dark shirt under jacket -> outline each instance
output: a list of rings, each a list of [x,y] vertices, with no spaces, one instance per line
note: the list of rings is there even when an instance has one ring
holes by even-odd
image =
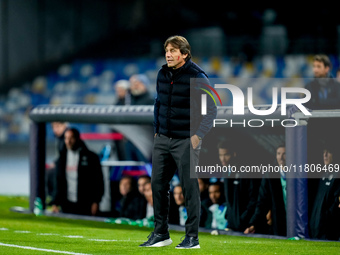
[[[306,89],[310,91],[311,95],[311,100],[303,105],[308,108],[313,110],[332,109],[340,109],[340,85],[334,78],[328,77],[330,78],[316,78],[305,86]]]

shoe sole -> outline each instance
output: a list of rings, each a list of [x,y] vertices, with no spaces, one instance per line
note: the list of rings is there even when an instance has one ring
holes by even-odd
[[[162,247],[167,246],[172,244],[172,240],[170,239],[166,239],[166,240],[158,242],[152,245],[148,246],[141,246],[144,247]]]
[[[200,245],[195,245],[197,246],[189,247],[174,247],[177,249],[199,249],[200,247]]]

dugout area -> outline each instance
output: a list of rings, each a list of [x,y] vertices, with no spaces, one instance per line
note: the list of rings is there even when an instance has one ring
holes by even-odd
[[[337,143],[339,137],[338,132],[340,125],[340,111],[336,110],[330,111],[312,111],[312,116],[306,116],[297,111],[289,111],[287,116],[280,116],[280,106],[271,117],[279,120],[288,119],[294,119],[298,125],[294,127],[283,127],[278,120],[273,127],[267,124],[259,128],[238,126],[230,127],[226,126],[215,128],[205,137],[200,156],[200,161],[208,163],[218,162],[218,154],[215,158],[208,156],[208,150],[217,149],[216,145],[220,139],[231,137],[236,141],[240,152],[240,159],[247,164],[272,163],[275,159],[275,148],[282,143],[286,143],[286,165],[303,165],[321,161],[320,152],[322,143],[327,139]],[[107,106],[73,105],[54,106],[48,105],[41,105],[32,109],[30,116],[32,121],[30,129],[30,209],[33,213],[34,205],[34,200],[38,197],[45,201],[45,155],[46,123],[54,121],[66,121],[72,123],[94,123],[127,125],[137,125],[152,126],[153,118],[153,106]],[[308,214],[315,194],[308,191],[315,191],[314,185],[316,179],[299,172],[287,174],[287,238],[293,237],[308,238]],[[217,119],[229,119],[234,118],[230,107],[218,107]],[[234,120],[239,122],[245,120],[267,118],[266,116],[253,116],[247,110],[245,115]],[[132,141],[137,147],[146,145],[137,139]]]

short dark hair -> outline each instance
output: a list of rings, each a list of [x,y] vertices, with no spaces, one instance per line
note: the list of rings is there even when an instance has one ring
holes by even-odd
[[[71,131],[72,132],[74,136],[77,141],[80,141],[80,134],[79,130],[73,127],[68,127],[67,129],[66,127],[65,134],[67,131]]]
[[[132,184],[134,180],[132,176],[128,175],[123,175],[120,180],[120,181],[124,179],[128,179],[131,181],[131,185]]]
[[[276,147],[276,151],[280,148],[285,148],[286,147],[285,144],[280,144]]]
[[[321,63],[323,63],[325,67],[330,67],[331,69],[331,62],[328,56],[323,54],[317,54],[319,55],[315,55],[313,59],[313,61],[323,62]]]
[[[236,149],[235,142],[231,140],[223,140],[219,142],[217,147],[219,148],[217,149],[227,149],[231,151],[229,152],[236,152]]]
[[[209,187],[212,186],[216,186],[214,185],[219,186],[219,189],[222,194],[223,191],[224,183],[222,183],[222,182],[218,180],[219,181],[209,183]]]
[[[192,56],[191,55],[191,47],[189,43],[186,38],[182,37],[184,36],[174,35],[176,36],[172,36],[167,39],[164,44],[164,49],[170,44],[174,47],[178,49],[179,49],[182,54],[188,54],[186,58],[185,57],[185,61],[189,60]]]
[[[204,184],[209,185],[210,183],[210,179],[208,178],[197,178],[201,180],[202,180]]]
[[[339,152],[339,148],[337,147],[339,147],[337,143],[333,141],[327,140],[328,141],[323,141],[323,145],[322,143],[323,150],[326,150],[332,153],[333,154],[338,154]]]
[[[148,175],[142,175],[138,177],[138,180],[142,178],[144,178],[148,179],[148,182],[151,182],[151,177]]]

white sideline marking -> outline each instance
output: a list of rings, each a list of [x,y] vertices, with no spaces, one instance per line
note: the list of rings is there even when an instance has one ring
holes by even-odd
[[[71,238],[85,238],[82,236],[76,236],[70,235],[68,236],[64,236],[62,237]]]
[[[4,246],[9,247],[18,248],[31,250],[42,251],[56,253],[66,254],[75,255],[91,255],[89,254],[79,253],[63,251],[47,249],[38,248],[26,246],[22,246],[10,244],[0,243],[0,246]]]
[[[105,242],[145,242],[145,240],[129,240],[131,239],[127,240],[119,240],[111,239],[113,240],[101,239],[87,239],[90,241]]]
[[[24,231],[23,231],[18,230],[13,232],[17,233],[32,233],[29,231]]]
[[[48,236],[56,236],[60,234],[50,233],[37,233],[37,235]]]
[[[0,228],[0,231],[5,231],[9,229],[6,228]]]
[[[119,240],[112,240],[98,239],[87,239],[90,241],[105,242],[114,242]]]

